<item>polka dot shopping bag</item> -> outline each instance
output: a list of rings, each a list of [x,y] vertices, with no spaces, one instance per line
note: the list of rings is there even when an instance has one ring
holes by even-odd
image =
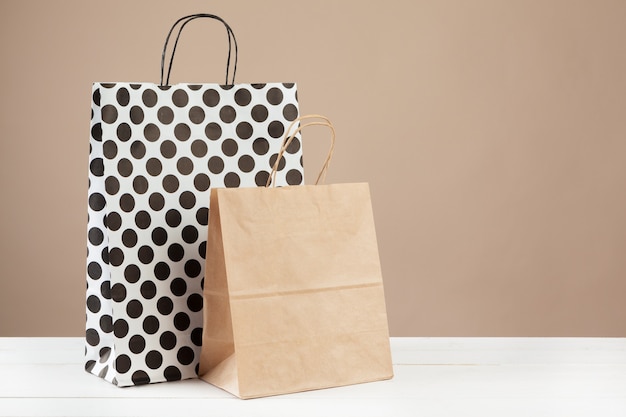
[[[278,185],[297,185],[303,182],[300,139],[296,139],[284,155],[278,156],[286,126],[298,117],[297,89],[294,83],[235,84],[237,45],[232,29],[222,18],[208,14],[194,14],[178,19],[168,33],[162,55],[160,83],[93,83],[89,163],[86,319],[86,370],[118,386],[136,385],[197,377],[202,335],[203,285],[210,192],[212,188],[265,186],[275,161],[279,160]],[[229,48],[225,84],[169,84],[169,77],[178,40],[185,25],[198,18],[214,19],[224,24],[228,35]],[[170,37],[174,40],[168,67],[165,59]]]

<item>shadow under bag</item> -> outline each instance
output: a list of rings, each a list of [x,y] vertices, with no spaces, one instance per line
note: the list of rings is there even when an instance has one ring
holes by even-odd
[[[296,141],[282,157],[278,156],[286,126],[298,117],[296,84],[290,83],[234,84],[238,46],[230,26],[216,15],[197,14],[179,18],[168,34],[163,51],[160,83],[93,83],[89,166],[86,319],[86,370],[118,386],[127,386],[197,377],[202,337],[202,299],[210,190],[217,187],[253,187],[265,185],[275,161],[279,161],[278,185],[298,185],[303,181],[300,140]],[[199,17],[222,21],[228,34],[229,50],[225,84],[169,84],[169,76],[178,39],[185,25]],[[169,39],[177,26],[178,30],[166,72],[165,59]]]
[[[259,397],[387,379],[393,376],[383,285],[369,187],[367,183],[319,185],[239,189],[213,189],[211,193],[204,295],[205,317],[200,369],[201,378],[242,398]],[[335,131],[327,119],[310,122],[301,126],[324,125]],[[318,180],[323,180],[332,153],[332,147]],[[288,149],[294,138],[293,134],[286,137],[284,149]]]

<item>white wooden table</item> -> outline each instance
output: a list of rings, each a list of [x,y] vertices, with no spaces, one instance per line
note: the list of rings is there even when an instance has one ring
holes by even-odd
[[[0,338],[0,416],[345,416],[568,416],[626,417],[626,339],[572,338],[391,338],[395,376],[392,380],[251,400],[240,400],[200,380],[190,380],[125,388],[115,387],[83,371],[83,342],[81,338]]]

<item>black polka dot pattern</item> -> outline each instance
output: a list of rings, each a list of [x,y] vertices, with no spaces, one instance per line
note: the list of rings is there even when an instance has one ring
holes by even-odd
[[[85,370],[119,386],[137,385],[196,377],[202,336],[202,285],[204,278],[209,196],[211,187],[243,187],[264,186],[280,148],[282,136],[291,122],[298,116],[297,90],[295,84],[241,84],[227,88],[214,84],[193,85],[181,84],[164,89],[154,84],[96,83],[93,87],[89,171],[87,246],[86,349]],[[276,185],[300,185],[303,181],[300,136],[293,141],[280,164]]]

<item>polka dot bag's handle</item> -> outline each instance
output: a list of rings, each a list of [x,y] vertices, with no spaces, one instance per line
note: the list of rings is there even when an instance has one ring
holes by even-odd
[[[316,180],[315,185],[317,185],[324,182],[327,170],[328,170],[334,150],[336,136],[334,127],[327,117],[320,115],[306,115],[298,118],[293,121],[286,130],[282,146],[278,154],[269,177],[266,183],[266,187],[269,187],[272,183],[275,187],[275,180],[281,158],[297,134],[301,132],[305,127],[317,125],[328,127],[331,131],[331,144],[325,161]],[[303,120],[307,120],[309,119],[321,119],[324,121],[312,121],[299,126],[293,133],[290,133],[294,126]]]
[[[228,37],[228,54],[226,68],[226,85],[234,85],[237,66],[237,60],[238,48],[235,36],[230,26],[220,17],[215,15],[203,13],[199,13],[182,17],[175,22],[168,33],[165,42],[162,54],[161,63],[161,67],[160,86],[164,86],[169,85],[169,81],[174,58],[179,39],[183,29],[187,24],[193,20],[200,18],[208,18],[217,20],[223,23],[226,28]],[[174,42],[164,83],[165,62],[167,47],[172,33],[176,27],[181,21],[182,23],[177,34]],[[231,51],[232,45],[233,43],[235,48],[234,55],[234,62],[233,67],[232,80],[230,84],[228,79],[229,77],[231,57]]]

